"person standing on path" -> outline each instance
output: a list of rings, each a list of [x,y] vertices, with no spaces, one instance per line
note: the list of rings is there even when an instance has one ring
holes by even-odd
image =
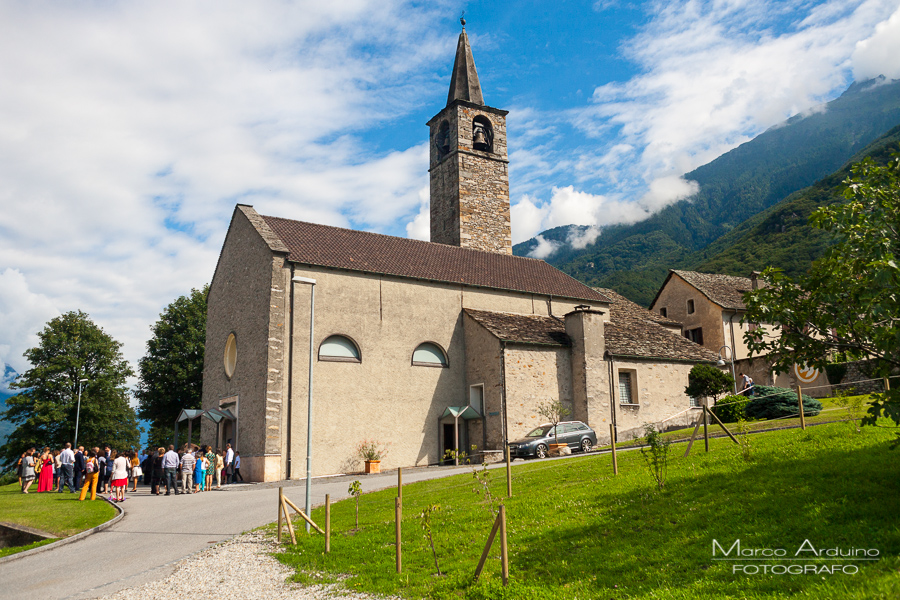
[[[141,462],[137,452],[133,450],[131,453],[131,476],[133,481],[132,492],[136,492],[137,490],[138,479],[142,476],[143,472],[142,471]]]
[[[240,468],[241,464],[240,453],[236,451],[234,462],[234,477],[235,483],[238,479],[242,482],[244,481],[242,476],[240,473]]]
[[[225,465],[226,481],[226,485],[233,483],[234,465],[234,451],[230,443],[226,444],[225,458],[224,456]]]
[[[215,456],[215,464],[214,462],[216,485],[216,489],[220,489],[221,487],[222,472],[224,468],[224,460],[223,453],[221,449],[217,449]]]
[[[179,463],[179,457],[174,449],[174,445],[169,445],[168,450],[163,457],[163,465],[165,479],[166,491],[166,495],[170,495],[170,493],[178,494],[177,485],[177,471]]]
[[[211,490],[214,477],[214,472],[216,461],[216,456],[211,446],[206,446],[206,451],[205,456],[207,460],[206,471],[206,481],[204,490]]]
[[[165,453],[165,449],[161,447],[158,448],[152,461],[151,484],[151,494],[159,495],[159,486],[163,483],[164,475],[164,470],[162,465],[163,457]]]
[[[98,453],[96,448],[89,452],[85,461],[85,476],[83,486],[81,490],[79,501],[84,501],[89,487],[91,490],[91,501],[96,499],[97,488],[99,475],[98,469],[99,469]]]
[[[191,493],[191,486],[193,478],[193,474],[195,467],[195,459],[193,453],[189,451],[186,451],[181,458],[181,469],[182,489],[183,493]]]
[[[85,455],[83,446],[79,446],[74,454],[74,486],[76,490],[81,490],[83,480],[85,473]]]
[[[33,483],[36,477],[35,468],[34,448],[30,448],[22,459],[22,465],[21,469],[22,473],[22,479],[21,488],[23,493],[28,494],[28,490]]]
[[[62,493],[64,487],[68,487],[71,494],[75,492],[74,479],[74,471],[75,455],[71,449],[72,444],[67,442],[59,456],[60,466],[60,479],[58,491]]]
[[[128,476],[128,469],[130,461],[127,456],[124,454],[115,457],[113,461],[113,469],[111,477],[111,482],[114,495],[114,499],[117,503],[125,500],[125,490],[127,486]]]

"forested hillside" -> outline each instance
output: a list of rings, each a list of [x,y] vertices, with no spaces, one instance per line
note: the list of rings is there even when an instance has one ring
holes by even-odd
[[[641,223],[605,227],[594,243],[579,251],[567,246],[544,259],[589,285],[613,288],[632,300],[644,305],[651,301],[669,268],[688,267],[713,258],[717,253],[707,252],[699,261],[697,253],[729,233],[738,234],[751,226],[741,224],[777,204],[792,194],[835,172],[885,132],[900,124],[900,81],[885,82],[883,78],[854,84],[838,98],[825,105],[821,111],[796,116],[688,174],[684,178],[697,181],[701,188],[693,198],[669,206]],[[545,239],[564,241],[569,229],[561,227],[542,234]],[[514,254],[526,255],[536,247],[536,240],[530,240],[514,247]]]

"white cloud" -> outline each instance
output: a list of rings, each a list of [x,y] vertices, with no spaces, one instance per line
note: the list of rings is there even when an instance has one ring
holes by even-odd
[[[543,236],[539,235],[535,238],[537,244],[528,255],[533,258],[544,259],[551,255],[559,248],[559,244],[550,240],[546,240]]]
[[[857,42],[852,57],[853,69],[857,80],[863,80],[872,78],[882,75],[889,79],[900,79],[900,8],[888,19],[878,24],[873,35],[867,39]]]
[[[46,322],[60,314],[50,299],[43,295],[32,292],[23,273],[17,270],[7,268],[0,273],[0,330],[3,336],[0,340],[0,377],[4,374],[3,364],[11,365],[20,375],[29,368],[28,362],[22,355],[27,348],[35,346],[38,342],[37,332],[41,330]],[[8,388],[8,382],[0,382],[0,389]]]

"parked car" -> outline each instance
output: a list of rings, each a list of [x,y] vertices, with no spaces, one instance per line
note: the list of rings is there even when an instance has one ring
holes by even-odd
[[[509,445],[511,457],[524,457],[535,456],[542,458],[548,457],[549,445],[557,443],[557,436],[554,432],[553,425],[548,423],[537,427],[527,434],[524,438],[513,441]],[[557,424],[559,444],[565,443],[574,451],[590,451],[597,442],[597,438],[595,432],[583,422],[577,421],[570,421]]]

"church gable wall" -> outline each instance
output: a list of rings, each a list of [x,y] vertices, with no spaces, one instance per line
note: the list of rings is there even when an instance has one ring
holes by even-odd
[[[714,303],[693,286],[684,281],[681,277],[673,274],[668,280],[651,308],[655,312],[659,313],[660,308],[665,308],[667,318],[682,324],[682,332],[702,327],[703,339],[703,346],[715,352],[719,350],[725,342],[722,320],[722,307]],[[688,315],[688,300],[693,300],[694,312]]]
[[[486,418],[486,430],[482,435],[480,427],[470,427],[479,432],[474,436],[471,442],[477,445],[479,450],[498,450],[503,448],[502,412],[501,367],[501,346],[499,340],[470,317],[464,316],[464,325],[466,356],[466,386],[483,385],[483,413]]]
[[[653,423],[663,430],[689,426],[695,423],[699,415],[700,408],[690,409],[690,398],[683,392],[688,383],[688,375],[694,364],[670,362],[666,363],[636,360],[616,359],[613,363],[615,399],[617,418],[617,434],[620,441],[644,436],[644,424]],[[620,374],[624,372],[630,373],[632,397],[635,404],[622,406],[620,392]],[[608,431],[602,432],[598,430],[598,436],[608,440]]]
[[[280,476],[280,433],[282,372],[279,367],[283,359],[284,341],[283,312],[284,306],[283,257],[273,253],[241,211],[236,211],[222,250],[216,274],[211,284],[208,301],[207,332],[203,387],[203,409],[218,407],[223,400],[230,402],[238,396],[238,429],[236,442],[242,458],[242,474],[251,481]],[[236,337],[237,357],[233,374],[230,379],[225,375],[224,354],[226,341],[232,332]],[[216,440],[216,426],[207,419],[202,419],[202,443],[224,446],[225,440]]]

